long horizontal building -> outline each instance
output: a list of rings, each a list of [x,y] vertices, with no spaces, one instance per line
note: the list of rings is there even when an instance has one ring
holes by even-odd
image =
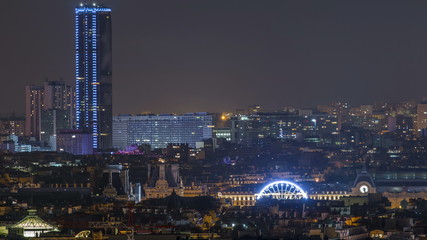
[[[235,115],[230,118],[231,126],[231,142],[247,145],[253,145],[268,139],[296,140],[315,143],[320,143],[326,146],[335,146],[339,141],[339,129],[337,115],[318,114],[300,115],[285,113],[258,113],[253,115]]]
[[[150,144],[152,148],[165,148],[169,143],[178,144],[187,144],[191,147],[196,147],[196,143],[212,137],[212,117],[206,113],[190,113],[192,114],[178,115],[119,115],[113,117],[113,145],[115,148],[124,149],[128,146],[146,144]]]
[[[369,173],[364,169],[358,173],[353,184],[336,184],[300,182],[296,183],[285,181],[274,181],[267,184],[248,184],[236,185],[218,192],[217,197],[227,200],[234,206],[254,206],[259,197],[271,197],[277,199],[300,199],[305,198],[315,200],[343,200],[349,197],[366,197],[370,194],[380,194],[388,199],[391,208],[397,208],[402,207],[402,202],[412,199],[422,199],[427,200],[427,172],[424,168],[412,171],[383,172]]]

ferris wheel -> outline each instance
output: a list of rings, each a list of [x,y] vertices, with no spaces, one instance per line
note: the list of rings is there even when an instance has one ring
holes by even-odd
[[[259,199],[265,197],[270,197],[270,196],[275,199],[283,199],[287,200],[300,199],[304,199],[308,198],[307,194],[302,188],[295,184],[291,182],[285,181],[278,181],[271,183],[264,187],[257,195],[257,199]]]

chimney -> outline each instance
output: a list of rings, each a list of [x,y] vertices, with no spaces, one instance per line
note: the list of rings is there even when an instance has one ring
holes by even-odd
[[[150,177],[151,171],[151,164],[147,164],[147,183],[151,182],[150,181],[150,179],[151,175]]]
[[[179,164],[171,164],[171,171],[175,181],[176,181],[177,184],[179,184]]]
[[[165,174],[165,165],[163,164],[162,163],[159,167],[159,179],[165,180],[166,179]]]

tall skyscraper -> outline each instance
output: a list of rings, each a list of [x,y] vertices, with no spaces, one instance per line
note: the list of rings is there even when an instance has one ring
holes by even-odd
[[[75,9],[76,51],[76,128],[82,130],[92,133],[93,139],[93,148],[98,149],[107,149],[112,147],[112,32],[111,9],[94,4],[92,5],[82,4]]]
[[[41,136],[40,137],[41,121],[41,112],[43,105],[43,86],[38,86],[30,85],[26,87],[26,116],[25,135],[28,136],[33,137],[37,140],[40,140]]]

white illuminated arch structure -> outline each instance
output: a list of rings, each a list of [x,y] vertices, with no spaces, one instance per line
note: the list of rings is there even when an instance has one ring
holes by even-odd
[[[264,187],[257,195],[257,199],[259,199],[265,197],[270,197],[270,196],[275,199],[283,199],[287,200],[298,199],[306,199],[308,198],[307,194],[302,188],[295,184],[291,182],[285,181],[278,181],[271,183]]]
[[[76,235],[75,236],[76,239],[82,238],[84,239],[86,238],[90,238],[91,232],[90,230],[85,230],[80,232]]]

